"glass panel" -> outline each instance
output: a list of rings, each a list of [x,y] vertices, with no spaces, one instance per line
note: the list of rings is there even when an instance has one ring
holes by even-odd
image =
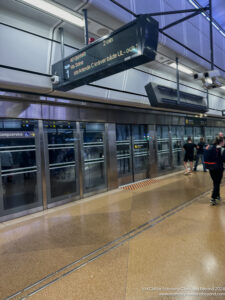
[[[188,137],[191,136],[189,137],[193,138],[193,128],[188,126],[187,125],[184,129],[184,142],[186,142]]]
[[[105,186],[104,164],[104,161],[102,162],[93,162],[85,163],[84,185],[85,191],[85,192],[89,192],[97,189],[98,188],[104,188]]]
[[[71,148],[49,148],[49,161],[50,165],[58,163],[60,163],[75,162],[75,155],[74,146],[71,146]]]
[[[133,139],[134,147],[133,145],[134,161],[134,173],[138,173],[145,172],[148,170],[149,164],[149,143],[148,126],[146,125],[133,125]]]
[[[104,158],[104,147],[102,143],[101,144],[96,146],[85,143],[84,146],[84,157],[85,161],[94,160]]]
[[[130,129],[130,125],[116,125],[116,131],[117,151],[117,165],[118,177],[126,176],[127,175],[131,175],[131,140]]]
[[[198,144],[200,141],[201,136],[202,138],[202,128],[200,127],[194,127],[194,138],[193,142],[196,144]]]
[[[145,156],[134,157],[134,161],[135,171],[136,173],[141,172],[147,169],[148,168],[147,165],[148,167],[149,156],[147,155],[143,155]]]
[[[170,167],[169,154],[167,153],[158,153],[158,166],[159,170],[163,171],[169,169],[170,169]]]
[[[130,141],[130,125],[116,125],[116,141]]]
[[[105,168],[104,145],[104,124],[98,123],[81,123],[81,127],[83,130],[83,138],[84,144],[83,142],[84,164],[84,191],[89,192],[102,189],[106,187]]]
[[[3,205],[5,210],[6,210],[38,202],[38,196],[37,198],[38,193],[37,188],[37,176],[36,171],[32,171],[28,172],[24,172],[23,174],[19,174],[15,175],[7,174],[2,175],[3,193]]]
[[[214,131],[212,127],[207,127],[205,128],[206,142],[208,144],[212,144],[213,142],[214,135]]]
[[[53,198],[58,197],[62,195],[67,195],[76,193],[76,187],[75,180],[76,176],[75,171],[75,163],[74,166],[62,167],[54,167],[50,168],[50,177],[51,191],[51,195]]]
[[[75,149],[76,141],[74,130],[76,124],[68,122],[60,122],[51,121],[45,122],[45,126],[47,133],[49,160],[50,189],[50,193],[51,197],[47,200],[50,202],[53,202],[65,199],[74,196],[79,193],[77,186],[76,161]]]
[[[157,136],[158,154],[158,167],[160,171],[163,171],[167,169],[170,169],[171,162],[170,161],[170,157],[169,138],[169,127],[167,126],[157,126]]]
[[[126,158],[117,158],[117,164],[118,176],[120,176],[120,177],[131,173],[130,162],[130,157]]]
[[[180,126],[173,126],[171,127],[172,143],[172,150],[173,160],[173,164],[175,168],[182,166],[183,166],[183,153],[182,149],[183,145],[183,141],[184,127]]]
[[[143,140],[147,141],[149,137],[148,132],[148,126],[146,125],[133,125],[133,137],[134,141],[143,141]]]
[[[37,122],[33,121],[19,120],[1,120],[1,128],[0,133],[1,137],[0,142],[0,152],[1,172],[1,176],[3,192],[3,210],[7,211],[14,208],[13,212],[17,212],[25,209],[28,204],[29,208],[37,206],[40,201],[38,192],[37,173],[36,150],[35,139],[35,135],[34,131],[37,126]]]

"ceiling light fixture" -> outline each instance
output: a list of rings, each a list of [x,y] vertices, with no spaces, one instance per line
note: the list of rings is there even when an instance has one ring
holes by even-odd
[[[54,3],[48,1],[42,0],[19,0],[25,3],[41,10],[55,16],[56,17],[72,24],[76,25],[80,27],[84,27],[84,20],[78,17],[74,14],[67,10],[62,6],[57,5]]]
[[[193,71],[190,69],[182,65],[178,64],[178,69],[183,72],[190,75],[191,74],[193,74]],[[169,65],[169,66],[175,69],[177,68],[177,66],[175,62],[170,64]]]
[[[220,87],[220,88],[225,90],[225,86],[224,86]]]

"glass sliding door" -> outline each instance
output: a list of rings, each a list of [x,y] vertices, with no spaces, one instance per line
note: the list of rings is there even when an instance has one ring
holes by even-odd
[[[197,144],[196,145],[200,142],[200,138],[203,137],[203,128],[201,127],[194,127],[194,136],[193,143]]]
[[[100,123],[82,123],[81,126],[82,144],[81,148],[83,157],[83,183],[84,194],[91,194],[100,191],[106,190],[107,186],[106,173],[105,145],[104,132],[105,128],[104,124]]]
[[[179,168],[183,167],[183,146],[184,142],[183,141],[184,131],[184,127],[182,126],[172,126],[171,128],[172,146],[173,165],[174,168]]]
[[[77,153],[77,139],[75,129],[75,124],[66,122],[45,122],[44,124],[46,141],[47,147],[47,153],[46,157],[47,163],[48,185],[48,206],[53,206],[52,204],[60,201],[66,202],[74,200],[79,198],[79,178],[78,174]]]
[[[133,125],[132,127],[133,157],[133,163],[134,181],[136,181],[144,179],[149,178],[149,171],[150,173],[149,166],[150,166],[149,161],[149,143],[148,126],[146,125]]]
[[[131,141],[131,130],[130,125],[118,125],[120,124],[116,125],[116,136],[117,158],[117,168],[119,185],[121,185],[129,183],[133,181],[132,162],[132,155],[131,150],[132,146]]]
[[[0,135],[0,170],[1,180],[0,187],[1,185],[0,204],[0,215],[3,216],[20,212],[36,208],[42,206],[40,167],[40,156],[39,145],[37,137],[37,122],[33,121],[11,120],[2,120],[1,122]]]
[[[190,137],[193,139],[194,136],[193,127],[189,126],[185,126],[184,129],[184,143],[186,143],[189,136]]]
[[[149,177],[150,156],[149,149],[149,144],[148,125],[125,125],[117,124],[116,127],[117,158],[117,166],[119,185],[131,183],[131,182],[145,179]]]
[[[158,168],[159,172],[162,172],[167,171],[171,169],[172,161],[171,163],[170,147],[169,128],[168,126],[157,126],[157,152],[158,164]]]

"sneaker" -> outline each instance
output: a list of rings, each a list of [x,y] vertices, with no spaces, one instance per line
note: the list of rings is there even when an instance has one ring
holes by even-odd
[[[215,200],[221,201],[221,197],[219,196],[215,198],[217,199]]]
[[[216,200],[215,199],[211,199],[210,202],[211,207],[212,206],[216,205]]]

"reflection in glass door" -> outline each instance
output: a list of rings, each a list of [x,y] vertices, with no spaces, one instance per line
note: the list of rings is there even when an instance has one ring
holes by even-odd
[[[200,138],[203,137],[203,128],[201,127],[194,127],[194,138],[193,143],[197,144],[196,145],[200,142]]]
[[[131,148],[132,147],[131,140],[131,130],[130,125],[116,125],[116,137],[117,157],[117,166],[118,176],[119,186],[133,181],[132,165],[132,161]]]
[[[183,144],[184,127],[182,126],[172,126],[171,128],[172,146],[173,165],[174,168],[178,168],[183,167]]]
[[[116,124],[116,133],[117,155],[117,166],[119,185],[121,185],[140,180],[145,179],[149,177],[149,146],[148,125],[126,125]]]
[[[157,142],[158,148],[157,150],[158,166],[159,171],[163,172],[164,171],[171,169],[170,150],[169,128],[168,126],[157,126]]]
[[[213,140],[213,136],[212,127],[206,127],[205,130],[205,140],[206,144],[211,144]]]
[[[37,207],[41,207],[42,205],[41,189],[40,168],[39,169],[40,163],[39,148],[36,135],[37,129],[37,123],[34,121],[8,120],[1,121],[0,138],[0,169],[1,179],[0,188],[1,192],[0,197],[0,216],[16,213]]]
[[[132,129],[133,147],[133,163],[134,181],[145,179],[149,177],[149,143],[148,126],[146,125],[133,125]]]
[[[193,131],[193,127],[187,126],[185,126],[184,129],[184,143],[186,143],[189,136],[190,137],[193,139],[194,134]]]
[[[83,138],[82,148],[83,158],[83,170],[84,194],[91,194],[97,191],[101,191],[106,190],[107,186],[106,179],[105,148],[104,131],[104,124],[98,123],[81,123],[81,134]]]
[[[66,122],[45,122],[44,126],[45,128],[45,134],[48,150],[47,160],[48,186],[48,204],[54,203],[60,201],[67,202],[79,197],[79,182],[77,158],[77,141],[75,132],[73,124]]]

